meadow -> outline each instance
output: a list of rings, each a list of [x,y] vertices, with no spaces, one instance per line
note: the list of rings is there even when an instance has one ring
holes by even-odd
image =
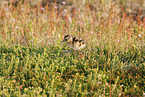
[[[130,4],[137,4],[144,10],[145,6],[143,2],[144,0],[107,0],[68,0],[62,1],[50,0],[50,2],[41,2],[33,0],[20,0],[19,2],[2,0],[0,3],[0,71],[0,96],[4,97],[11,96],[20,96],[24,97],[28,96],[69,97],[103,97],[107,96],[111,97],[143,97],[145,94],[145,32],[145,19],[141,17],[143,13],[138,9],[135,17],[132,13],[128,14],[129,7],[133,9]],[[64,52],[62,51],[71,49],[66,44],[60,44],[66,34],[83,38],[88,46],[80,51]]]

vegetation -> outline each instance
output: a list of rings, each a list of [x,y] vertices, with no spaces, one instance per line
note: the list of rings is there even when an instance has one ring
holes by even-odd
[[[39,2],[35,3],[33,0],[30,2],[23,0],[16,3],[12,1],[2,1],[0,9],[0,55],[0,93],[1,97],[10,96],[64,96],[73,97],[80,96],[84,97],[88,96],[92,97],[105,96],[111,96],[115,97],[120,96],[143,96],[145,93],[145,57],[144,28],[145,22],[143,17],[139,18],[141,12],[137,11],[138,13],[135,18],[131,16],[132,12],[128,14],[128,9],[127,5],[130,0],[123,2],[123,0],[89,0],[89,2],[84,0],[69,0],[58,2]],[[81,37],[87,42],[87,47],[81,51],[63,52],[66,50],[71,49],[67,46],[61,44],[62,37],[67,34],[74,36]],[[142,4],[140,2],[145,0],[132,0],[134,4]],[[142,10],[145,5],[141,5]]]

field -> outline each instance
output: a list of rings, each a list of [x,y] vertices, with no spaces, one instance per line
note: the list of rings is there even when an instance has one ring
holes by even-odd
[[[47,0],[42,0],[42,2],[35,0],[2,0],[0,3],[0,96],[4,97],[11,96],[20,96],[24,97],[28,96],[69,97],[103,97],[107,96],[118,97],[143,97],[145,94],[145,21],[143,9],[145,9],[144,0],[107,0],[64,0],[66,1],[58,0],[49,0],[51,2],[46,2]],[[80,51],[76,51],[64,52],[64,50],[70,50],[71,48],[64,44],[60,44],[66,34],[83,38],[88,46]],[[135,9],[131,6],[136,4]]]

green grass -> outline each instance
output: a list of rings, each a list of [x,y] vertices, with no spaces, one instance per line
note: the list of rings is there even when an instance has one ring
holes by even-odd
[[[40,6],[31,6],[27,2],[18,4],[16,8],[13,4],[8,5],[4,5],[0,8],[2,9],[0,18],[2,22],[0,25],[0,95],[3,96],[53,96],[74,97],[78,96],[85,97],[111,96],[115,97],[120,96],[143,96],[143,93],[145,93],[145,61],[144,26],[141,21],[133,21],[123,13],[123,17],[119,17],[118,7],[114,5],[116,3],[109,1],[104,0],[101,2],[97,2],[91,1],[95,4],[100,4],[98,9],[93,9],[93,10],[89,8],[91,2],[74,2],[72,1],[70,5],[60,5],[60,8],[56,10],[55,7],[56,5],[45,6],[43,11]],[[85,39],[87,47],[81,51],[62,52],[65,50],[69,50],[68,46],[63,45],[60,43],[62,39],[65,34],[70,34],[75,36],[79,36]],[[73,4],[77,10],[76,13],[72,13],[69,8]],[[58,10],[63,13],[57,14]],[[103,8],[103,9],[96,12],[96,10],[100,9]],[[66,18],[70,16],[70,21]],[[66,13],[62,10],[67,9]],[[141,37],[138,36],[140,33]]]

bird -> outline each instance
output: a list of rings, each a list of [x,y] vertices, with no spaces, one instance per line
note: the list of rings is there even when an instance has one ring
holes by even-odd
[[[67,45],[71,48],[75,50],[80,50],[84,48],[85,46],[86,48],[86,44],[82,38],[80,38],[68,35],[65,35],[63,41],[60,42],[63,43],[67,43]]]

